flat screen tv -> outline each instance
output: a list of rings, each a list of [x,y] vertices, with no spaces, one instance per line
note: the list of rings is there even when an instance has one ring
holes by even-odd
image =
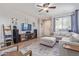
[[[30,24],[22,23],[21,25],[22,31],[31,31],[31,29],[32,25]]]

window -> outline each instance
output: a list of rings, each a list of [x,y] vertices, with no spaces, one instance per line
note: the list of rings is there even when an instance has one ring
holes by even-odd
[[[62,29],[62,18],[57,18],[55,22],[57,23],[55,23],[56,25],[55,27],[57,32],[59,30]]]
[[[64,30],[65,29],[70,30],[71,28],[71,17],[69,16],[65,17],[63,17],[63,21],[62,19],[63,23],[62,25]]]
[[[65,16],[67,17],[63,17],[57,18],[55,20],[55,29],[56,31],[65,30],[71,30],[71,16]]]

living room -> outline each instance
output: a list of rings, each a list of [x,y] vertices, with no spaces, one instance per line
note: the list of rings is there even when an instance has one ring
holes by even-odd
[[[29,54],[31,56],[74,56],[72,55],[76,56],[79,56],[79,42],[78,44],[79,40],[78,38],[79,34],[78,35],[79,31],[79,12],[78,8],[79,3],[18,3],[20,4],[16,3],[4,3],[0,4],[0,22],[1,20],[0,25],[0,53],[1,53],[0,55],[7,56],[5,55],[11,56],[9,55],[14,56],[20,55],[21,56],[25,56]],[[19,49],[19,53],[17,52]]]

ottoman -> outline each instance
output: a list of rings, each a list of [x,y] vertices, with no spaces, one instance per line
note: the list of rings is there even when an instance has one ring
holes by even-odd
[[[50,47],[53,47],[56,42],[56,38],[52,37],[42,37],[40,40],[40,44]]]

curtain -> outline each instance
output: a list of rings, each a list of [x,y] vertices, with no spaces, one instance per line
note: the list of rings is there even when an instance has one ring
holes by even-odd
[[[55,18],[53,18],[53,30],[55,33]]]
[[[78,33],[78,10],[75,10],[75,13],[71,15],[71,28],[72,32]]]

